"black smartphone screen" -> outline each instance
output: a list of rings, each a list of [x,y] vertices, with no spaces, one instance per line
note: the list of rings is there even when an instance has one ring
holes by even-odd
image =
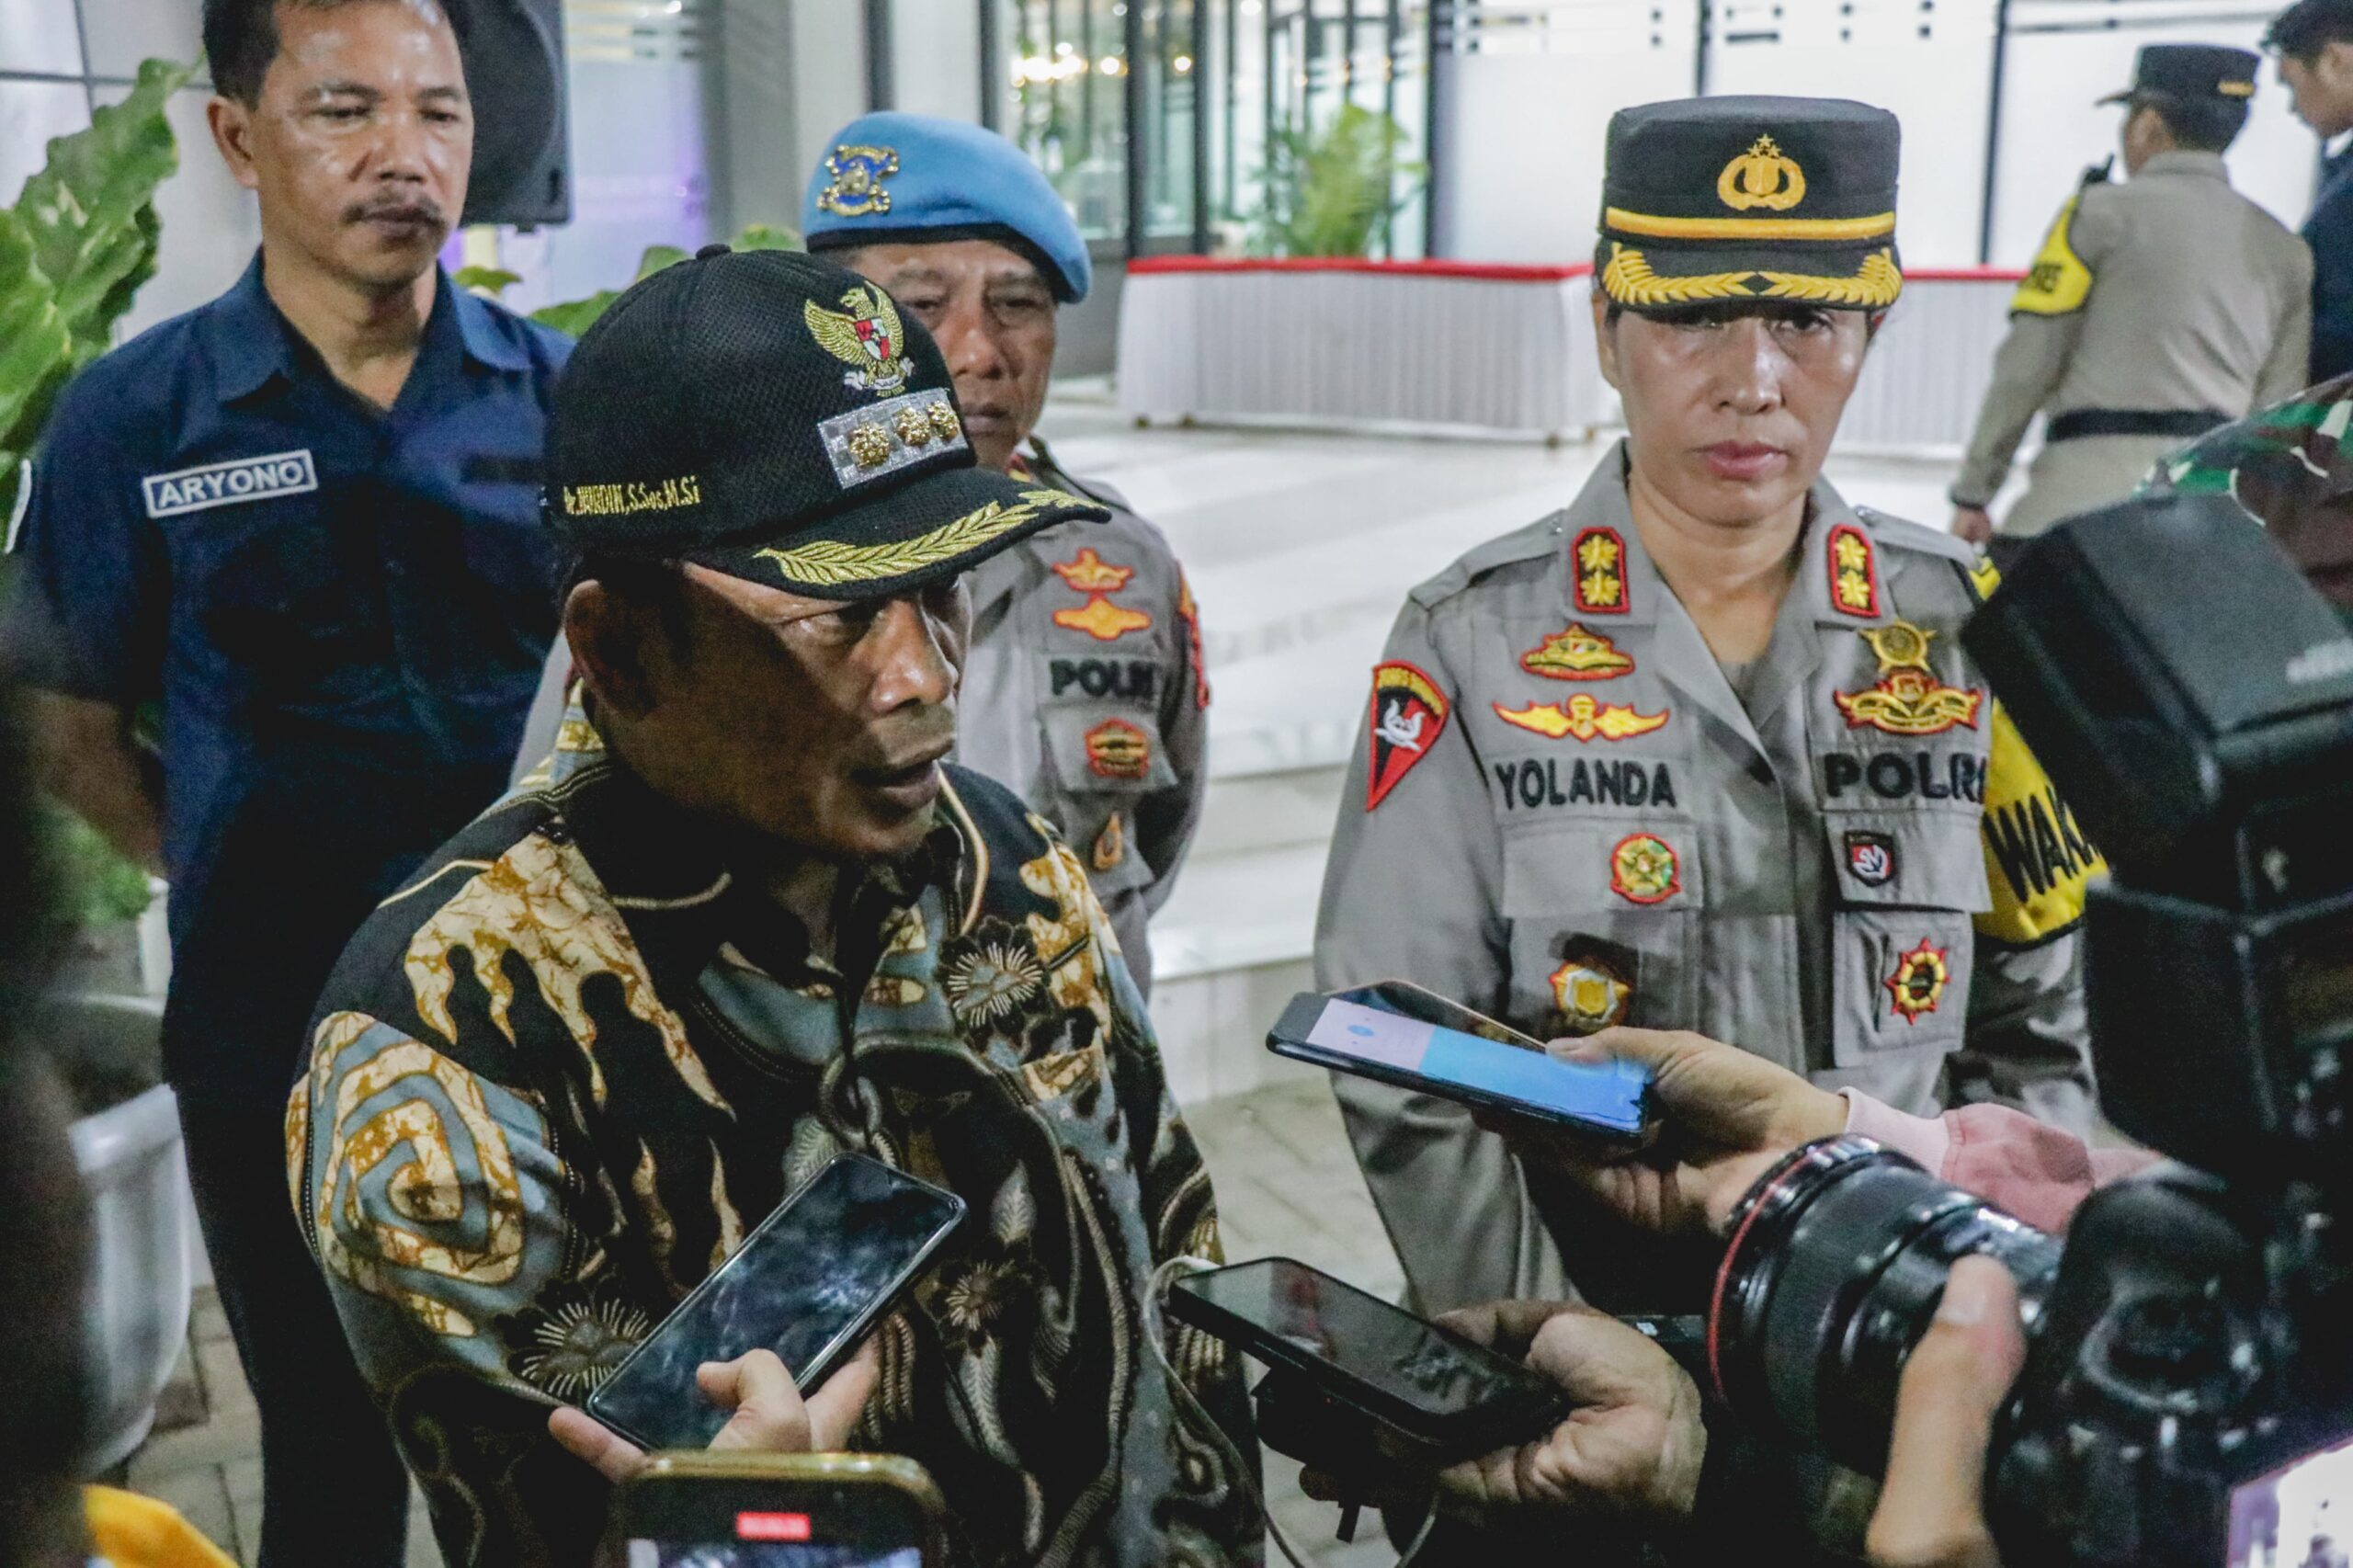
[[[1443,1444],[1459,1434],[1519,1427],[1539,1431],[1561,1402],[1557,1390],[1523,1366],[1290,1258],[1268,1258],[1189,1277],[1176,1281],[1169,1299],[1172,1315],[1237,1345],[1265,1361],[1303,1372],[1325,1391],[1347,1397],[1416,1435]]]
[[[638,1346],[586,1402],[588,1413],[645,1449],[704,1448],[729,1415],[703,1395],[694,1381],[702,1362],[730,1360],[762,1346],[773,1349],[804,1391],[812,1391],[909,1283],[961,1221],[965,1208],[961,1199],[860,1154],[838,1156],[783,1203]]]
[[[633,1483],[617,1496],[618,1525],[628,1542],[627,1568],[923,1568],[926,1522],[912,1502],[891,1487],[764,1480],[675,1477]]]

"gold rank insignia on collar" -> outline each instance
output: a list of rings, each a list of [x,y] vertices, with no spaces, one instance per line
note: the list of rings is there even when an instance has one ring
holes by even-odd
[[[878,145],[838,144],[824,164],[830,181],[817,199],[818,208],[846,218],[887,214],[892,209],[892,197],[881,182],[900,170],[896,150]]]
[[[1874,619],[1879,616],[1881,597],[1874,550],[1868,534],[1855,525],[1842,522],[1830,529],[1825,542],[1831,606],[1839,611],[1854,617]]]
[[[1616,648],[1610,639],[1574,622],[1563,631],[1545,636],[1540,646],[1520,655],[1519,664],[1526,672],[1548,678],[1573,681],[1609,679],[1630,673],[1636,667],[1633,658]]]
[[[1579,530],[1572,549],[1573,600],[1575,609],[1584,614],[1627,614],[1629,601],[1625,542],[1616,528],[1597,526]]]
[[[1857,629],[1878,660],[1881,679],[1871,688],[1857,693],[1835,692],[1834,699],[1850,729],[1870,727],[1896,735],[1921,736],[1941,733],[1961,725],[1975,729],[1984,693],[1945,686],[1935,676],[1927,659],[1928,642],[1935,633],[1899,619],[1883,627]]]

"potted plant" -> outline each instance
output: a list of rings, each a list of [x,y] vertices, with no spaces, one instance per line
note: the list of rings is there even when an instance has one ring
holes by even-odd
[[[77,1104],[72,1141],[93,1202],[96,1247],[85,1320],[97,1380],[97,1446],[85,1461],[94,1471],[115,1465],[143,1439],[187,1327],[191,1263],[176,1102],[161,1082],[157,966],[142,963],[138,922],[152,919],[156,883],[61,806],[45,813],[49,852],[67,880],[68,917],[79,922],[77,949],[39,1030]],[[113,329],[154,269],[161,230],[153,192],[177,167],[177,145],[164,114],[170,93],[189,79],[193,67],[149,60],[125,100],[96,110],[88,130],[51,142],[46,164],[0,214],[0,510],[12,538],[25,505],[29,457],[64,382],[110,345]]]

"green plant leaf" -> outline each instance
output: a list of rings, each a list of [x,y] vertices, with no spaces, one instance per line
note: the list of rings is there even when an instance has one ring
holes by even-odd
[[[12,212],[0,209],[0,520],[13,516],[23,458],[34,448],[49,409],[71,368],[71,341],[51,285],[37,265],[33,239],[22,222]]]
[[[802,236],[791,229],[761,223],[750,223],[740,230],[731,243],[732,248],[739,252],[772,250],[798,252],[804,248]]]
[[[164,110],[171,92],[189,79],[194,66],[151,59],[142,64],[134,89],[121,102],[97,109],[89,129],[49,142],[46,166],[26,181],[14,208],[34,242],[36,265],[51,284],[78,360],[102,352],[115,321],[127,309],[135,291],[153,272],[154,244],[161,229],[151,210],[154,190],[178,165],[177,145]]]
[[[551,304],[530,312],[530,319],[577,338],[620,297],[620,290],[606,290],[581,300]]]
[[[1368,256],[1396,213],[1418,187],[1423,166],[1400,163],[1396,153],[1408,136],[1395,119],[1353,104],[1344,104],[1319,132],[1296,126],[1279,126],[1268,136],[1261,182],[1264,204],[1256,221],[1256,247],[1278,256]]]
[[[520,275],[499,267],[469,265],[460,267],[452,276],[452,281],[461,289],[482,292],[496,297],[507,288],[522,280]]]
[[[635,277],[635,280],[641,280],[688,258],[688,252],[676,246],[658,244],[647,248],[642,254]]]

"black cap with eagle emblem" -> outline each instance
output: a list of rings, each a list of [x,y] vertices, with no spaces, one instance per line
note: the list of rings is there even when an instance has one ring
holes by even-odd
[[[1893,114],[1847,100],[1736,96],[1669,101],[1620,110],[1609,124],[1596,276],[1606,297],[1629,311],[1646,312],[1752,301],[1776,301],[1846,309],[1882,310],[1896,299],[1902,280],[1894,237],[1900,130]]]
[[[976,467],[942,355],[920,323],[903,315],[884,290],[832,263],[799,253],[711,248],[632,285],[581,338],[554,390],[543,511],[551,528],[575,550],[613,556],[690,561],[765,586],[840,601],[884,597],[954,576],[1031,534],[1069,519],[1107,520],[1108,511],[1076,495]]]

